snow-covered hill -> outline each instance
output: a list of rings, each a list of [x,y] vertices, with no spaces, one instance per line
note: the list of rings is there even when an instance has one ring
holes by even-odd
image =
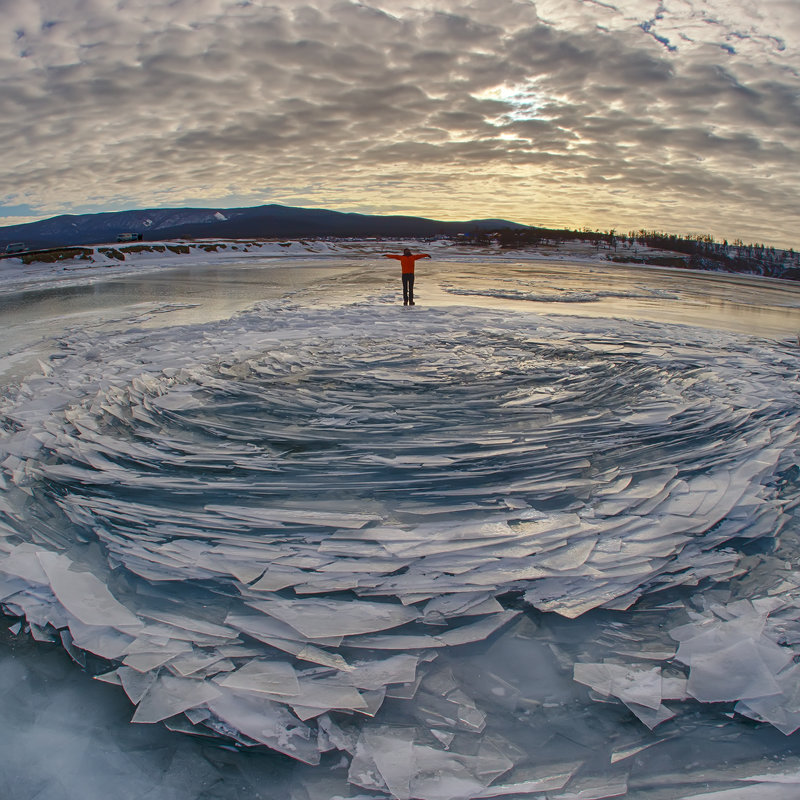
[[[496,219],[447,222],[408,216],[379,216],[300,208],[272,204],[257,207],[224,209],[204,208],[152,209],[77,215],[64,215],[37,222],[0,228],[0,249],[13,242],[24,242],[29,248],[40,247],[96,244],[116,241],[120,233],[134,233],[146,240],[171,238],[306,237],[334,236],[343,237],[394,236],[432,236],[439,233],[452,234],[491,230],[504,227],[525,228],[517,223]]]

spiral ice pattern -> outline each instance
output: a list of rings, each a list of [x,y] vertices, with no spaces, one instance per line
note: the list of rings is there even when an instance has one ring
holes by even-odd
[[[363,720],[363,735],[380,750],[387,697],[413,708],[420,681],[442,650],[485,640],[529,607],[573,619],[594,608],[626,609],[651,592],[739,575],[741,543],[779,534],[798,491],[783,479],[797,459],[798,358],[789,346],[694,328],[457,308],[408,310],[358,304],[339,309],[305,308],[281,302],[265,304],[227,321],[179,329],[72,335],[62,342],[63,355],[3,398],[0,599],[7,610],[25,617],[36,637],[59,638],[77,660],[99,657],[105,679],[120,684],[137,707],[133,721],[171,720],[174,727],[200,729],[249,745],[260,743],[313,765],[325,749],[359,750],[344,743],[336,712]],[[452,727],[479,735],[486,721],[479,708],[462,697]]]

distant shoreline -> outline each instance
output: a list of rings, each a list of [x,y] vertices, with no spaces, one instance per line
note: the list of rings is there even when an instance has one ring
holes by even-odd
[[[441,238],[433,240],[405,239],[254,239],[191,239],[50,248],[17,254],[4,254],[0,266],[0,288],[13,291],[32,280],[34,286],[51,283],[63,283],[70,273],[81,272],[86,278],[108,276],[108,269],[120,275],[131,271],[150,271],[183,263],[188,265],[215,264],[254,258],[333,258],[374,259],[389,251],[397,251],[406,245],[420,252],[429,252],[437,259],[449,261],[526,261],[586,263],[598,267],[658,267],[792,281],[800,281],[800,270],[789,270],[787,275],[765,275],[761,273],[721,269],[717,264],[696,266],[686,254],[643,246],[612,246],[590,241],[548,243],[519,247],[502,247],[497,244],[471,244],[462,240]]]

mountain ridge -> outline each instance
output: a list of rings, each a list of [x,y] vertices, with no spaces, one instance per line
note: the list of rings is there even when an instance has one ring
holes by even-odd
[[[420,217],[397,215],[384,216],[268,204],[254,207],[220,208],[204,208],[188,207],[157,209],[143,209],[76,215],[60,215],[36,222],[0,227],[0,248],[14,242],[23,242],[28,248],[96,244],[115,242],[120,233],[139,233],[145,241],[179,238],[229,238],[368,237],[383,236],[390,237],[450,235],[503,228],[525,229],[529,226],[501,219],[485,219],[450,222]]]

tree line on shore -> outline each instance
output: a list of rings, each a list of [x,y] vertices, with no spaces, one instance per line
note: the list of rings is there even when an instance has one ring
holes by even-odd
[[[609,260],[624,263],[654,263],[651,250],[661,250],[681,254],[685,267],[693,269],[720,270],[794,279],[800,279],[800,254],[793,249],[784,250],[758,243],[745,244],[741,239],[718,242],[711,234],[688,234],[684,236],[645,229],[623,233],[614,230],[604,231],[584,229],[553,229],[538,227],[521,229],[505,229],[491,233],[476,231],[471,238],[476,244],[494,241],[504,248],[515,248],[537,246],[557,246],[564,243],[585,242],[592,244],[598,251],[602,248],[614,253],[608,255]],[[649,252],[640,252],[639,248],[647,248]]]

